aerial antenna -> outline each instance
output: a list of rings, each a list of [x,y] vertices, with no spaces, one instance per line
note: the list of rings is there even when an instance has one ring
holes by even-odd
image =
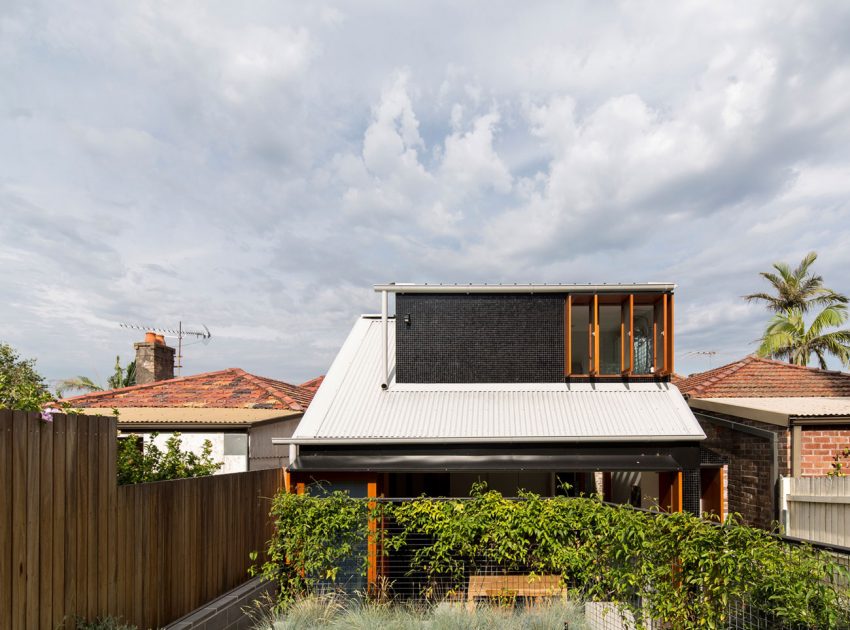
[[[172,336],[177,338],[178,342],[178,347],[175,368],[177,372],[177,376],[180,376],[180,371],[182,367],[182,354],[183,338],[187,336],[197,337],[206,345],[210,341],[212,335],[207,326],[202,324],[203,330],[187,330],[182,328],[182,321],[179,321],[177,329],[166,328],[136,324],[124,323],[122,322],[118,324],[124,328],[161,333],[166,336]]]
[[[707,357],[709,362],[709,369],[712,369],[713,365],[713,357],[719,353],[716,351],[710,350],[708,351],[692,351],[685,354],[685,356],[694,356]]]

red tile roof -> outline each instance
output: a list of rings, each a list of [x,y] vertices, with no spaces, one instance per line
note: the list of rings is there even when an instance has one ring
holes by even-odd
[[[305,411],[315,392],[305,388],[268,378],[252,375],[238,368],[230,368],[225,370],[200,374],[82,395],[63,399],[78,408],[111,407],[121,408],[134,407],[192,407],[258,409],[277,409],[293,411]]]
[[[697,398],[796,397],[850,397],[850,374],[842,372],[803,367],[750,355],[739,361],[682,379],[673,381],[683,394]]]
[[[300,384],[299,387],[303,388],[308,389],[314,392],[318,390],[324,379],[326,375],[322,375]]]

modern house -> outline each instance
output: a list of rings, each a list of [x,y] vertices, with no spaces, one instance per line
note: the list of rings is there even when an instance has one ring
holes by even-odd
[[[160,447],[175,432],[180,432],[184,449],[199,453],[205,440],[211,440],[213,460],[225,463],[219,473],[283,467],[288,464],[287,448],[272,445],[270,438],[293,433],[313,397],[315,390],[247,373],[242,369],[234,368],[177,378],[173,377],[173,349],[166,345],[161,337],[149,334],[145,343],[136,343],[137,385],[67,398],[63,401],[92,415],[111,415],[115,408],[118,412],[118,428],[122,433],[139,435],[149,441],[152,433],[159,433],[155,443]]]
[[[714,496],[701,496],[700,443],[706,436],[671,379],[674,351],[673,283],[617,285],[377,285],[383,307],[380,315],[362,315],[356,322],[293,436],[277,435],[273,443],[290,447],[288,474],[291,490],[303,491],[311,482],[322,481],[361,497],[465,496],[478,479],[510,497],[522,488],[549,496],[561,491],[561,482],[570,483],[572,492],[603,492],[611,499],[698,513],[704,509],[721,510],[720,485],[706,487]],[[390,297],[394,297],[395,315],[389,315]]]
[[[850,373],[797,366],[755,356],[748,356],[740,360],[675,382],[708,436],[703,445],[704,459],[723,465],[728,511],[740,513],[745,523],[767,528],[779,518],[778,481],[780,476],[822,476],[831,470],[833,459],[841,450],[850,446]]]

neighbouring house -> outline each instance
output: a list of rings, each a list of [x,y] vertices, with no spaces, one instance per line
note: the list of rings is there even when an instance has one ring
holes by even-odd
[[[299,387],[315,392],[318,390],[324,380],[324,375],[321,375],[299,385]]]
[[[159,433],[155,443],[160,447],[175,432],[180,432],[184,449],[199,453],[205,439],[213,444],[213,460],[224,462],[220,473],[282,467],[288,464],[288,449],[271,444],[271,437],[292,434],[315,394],[315,390],[251,374],[237,368],[173,378],[174,350],[166,345],[162,338],[149,333],[145,342],[136,344],[137,378],[141,383],[128,387],[91,393],[68,398],[63,401],[90,414],[111,415],[113,408],[118,410],[118,428],[124,435],[135,434],[149,441],[152,433]]]
[[[780,476],[823,476],[831,470],[833,459],[840,450],[850,446],[850,373],[798,366],[755,356],[748,356],[741,360],[675,381],[708,437],[703,444],[703,460],[721,463],[724,471],[722,482],[728,511],[740,513],[746,524],[769,528],[779,518],[778,481]]]
[[[289,447],[288,485],[299,492],[316,480],[363,497],[466,496],[474,482],[481,480],[509,497],[524,489],[549,496],[562,492],[561,482],[570,483],[569,493],[601,491],[612,500],[681,511],[721,510],[719,488],[710,484],[701,491],[700,442],[706,437],[671,378],[674,352],[673,283],[617,285],[378,285],[383,313],[359,317],[293,435],[277,435],[273,443]],[[394,295],[395,315],[389,313],[389,298]]]

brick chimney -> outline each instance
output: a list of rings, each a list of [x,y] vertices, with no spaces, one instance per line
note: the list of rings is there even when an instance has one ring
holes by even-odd
[[[175,349],[166,345],[164,337],[153,332],[146,332],[145,341],[134,344],[136,355],[136,384],[145,384],[174,378],[174,361]]]

